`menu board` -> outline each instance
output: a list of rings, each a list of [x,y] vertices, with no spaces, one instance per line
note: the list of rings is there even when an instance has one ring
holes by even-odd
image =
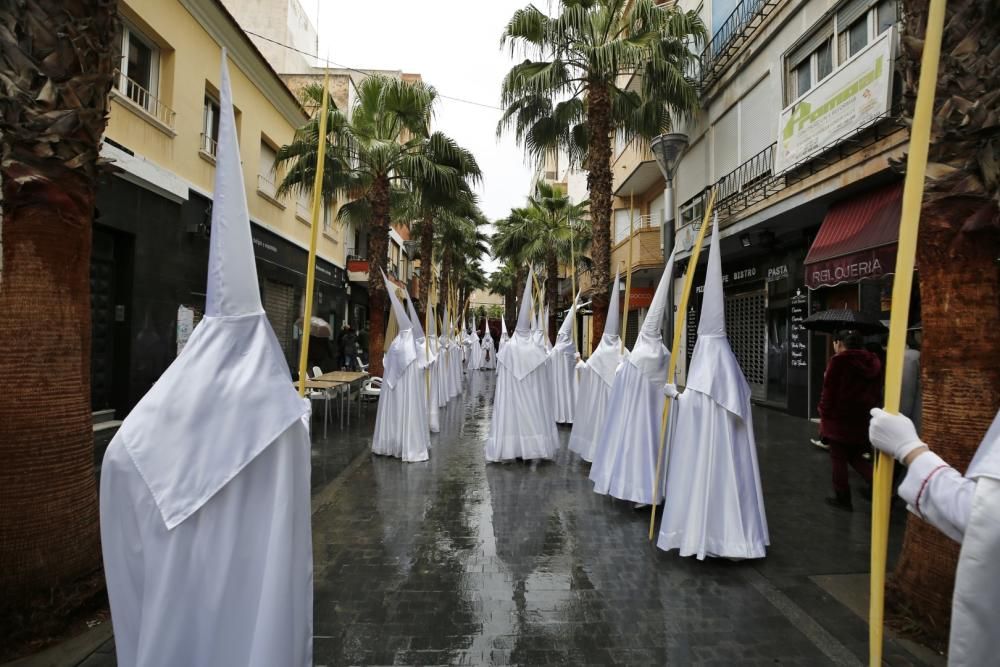
[[[686,326],[686,355],[688,367],[689,367],[693,354],[695,345],[697,340],[698,322],[698,310],[694,305],[690,305],[688,311],[685,324]]]
[[[808,315],[808,297],[803,288],[797,288],[795,294],[790,297],[790,364],[793,369],[805,369],[808,365],[808,333],[803,324]]]

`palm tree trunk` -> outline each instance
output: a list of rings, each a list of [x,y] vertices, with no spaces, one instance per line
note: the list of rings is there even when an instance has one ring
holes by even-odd
[[[546,262],[546,271],[547,275],[546,288],[546,302],[550,305],[549,312],[549,321],[546,323],[548,332],[548,336],[550,340],[555,340],[557,330],[558,302],[558,262],[555,251],[547,253]]]
[[[609,299],[608,288],[610,281],[610,228],[613,180],[611,169],[612,143],[611,105],[607,88],[599,82],[591,82],[588,86],[589,106],[587,120],[591,141],[587,157],[588,184],[592,225],[593,291],[592,295],[593,327],[594,340],[600,340],[604,330]]]
[[[959,471],[966,468],[1000,405],[1000,343],[995,333],[1000,327],[1000,280],[995,259],[1000,255],[1000,214],[996,205],[998,173],[995,122],[999,101],[989,94],[1000,86],[1000,76],[995,63],[971,45],[996,44],[1000,38],[1000,21],[987,5],[977,0],[952,0],[949,4],[937,85],[927,184],[921,218],[917,262],[921,287],[921,316],[924,334],[921,356],[923,408],[922,439]],[[889,585],[887,600],[890,609],[916,619],[930,636],[947,638],[958,546],[925,522],[909,517],[901,553]],[[905,2],[902,61],[906,112],[911,118],[929,7],[926,2]],[[963,100],[981,100],[970,108],[962,104]]]
[[[922,438],[945,460],[962,471],[967,467],[1000,405],[1000,347],[994,332],[1000,330],[1000,278],[994,261],[1000,252],[1000,235],[989,226],[978,232],[963,232],[958,222],[972,218],[997,221],[997,205],[990,200],[952,197],[923,206],[917,263],[921,285],[923,336],[921,363],[923,405]],[[947,638],[958,545],[921,519],[909,517],[902,550],[889,589],[891,606],[915,617],[933,637]]]
[[[85,592],[104,587],[99,575],[101,563],[90,395],[90,263],[91,235],[98,171],[96,158],[105,126],[116,46],[116,4],[98,0],[67,2],[36,0],[4,12],[9,28],[0,38],[1,66],[9,76],[0,83],[5,110],[0,119],[3,207],[0,235],[0,432],[0,506],[3,515],[0,526],[0,625],[5,633],[12,630],[5,612],[18,608],[20,622],[35,624],[29,613],[62,606],[59,622],[65,622],[66,606]],[[41,635],[51,630],[36,624],[29,629]]]
[[[371,191],[372,203],[372,231],[369,240],[369,372],[373,375],[381,377],[383,373],[383,361],[386,321],[387,287],[382,277],[387,262],[390,225],[390,183],[388,177],[383,176],[376,179]]]
[[[426,323],[426,311],[431,301],[431,291],[433,284],[433,267],[432,263],[433,249],[433,214],[426,214],[422,222],[421,237],[421,248],[420,252],[421,258],[421,288],[423,309],[420,315]]]

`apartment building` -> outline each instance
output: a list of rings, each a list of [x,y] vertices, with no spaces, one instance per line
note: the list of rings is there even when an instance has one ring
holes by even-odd
[[[203,311],[218,126],[218,85],[223,46],[227,50],[255,252],[264,306],[291,366],[296,360],[311,221],[309,202],[303,197],[277,197],[274,161],[277,148],[291,141],[294,130],[306,122],[307,113],[220,0],[124,0],[120,1],[122,56],[112,92],[111,112],[101,155],[111,161],[114,171],[100,184],[93,240],[92,280],[93,310],[92,393],[94,410],[114,408],[120,419],[148,389],[179,352]],[[322,215],[316,270],[315,312],[338,329],[348,313],[344,232],[334,225],[332,209]],[[317,356],[326,353],[316,345]]]
[[[700,86],[702,112],[676,129],[688,136],[688,145],[676,165],[672,202],[665,200],[665,183],[647,143],[617,140],[612,160],[615,194],[612,224],[612,265],[631,267],[634,294],[627,305],[627,340],[631,342],[663,268],[663,255],[679,246],[673,300],[679,301],[685,267],[704,214],[710,187],[716,186],[715,207],[721,230],[728,335],[756,401],[801,416],[813,416],[830,347],[829,337],[805,331],[800,322],[811,313],[827,308],[857,308],[875,317],[888,318],[902,184],[891,163],[905,155],[909,135],[899,118],[900,86],[894,69],[898,38],[898,8],[896,0],[716,0],[709,4],[680,0],[679,7],[698,10],[712,34],[692,75]],[[678,369],[681,384],[695,344],[705,266],[700,267],[689,306]],[[918,294],[912,311],[919,312]]]

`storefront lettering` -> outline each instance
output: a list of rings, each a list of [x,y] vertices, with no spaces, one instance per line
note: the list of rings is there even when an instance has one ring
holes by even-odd
[[[768,268],[767,279],[768,282],[773,282],[784,279],[789,278],[789,270],[787,265],[781,265]]]
[[[865,278],[883,274],[883,267],[881,261],[876,257],[869,261],[860,261],[846,265],[814,271],[812,275],[814,284],[828,283],[832,281],[840,281]]]
[[[256,237],[253,237],[253,244],[258,247],[269,252],[273,253],[277,253],[278,249],[275,245],[267,243]]]

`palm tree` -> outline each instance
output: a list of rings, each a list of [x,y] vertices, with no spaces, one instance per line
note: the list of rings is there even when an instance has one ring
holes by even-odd
[[[509,257],[524,264],[539,265],[545,268],[546,303],[555,305],[558,297],[558,270],[560,265],[582,258],[582,252],[590,243],[590,221],[585,217],[587,203],[573,204],[560,187],[539,181],[525,208],[513,209],[509,218],[497,223],[497,233],[493,238],[494,252],[503,257]],[[548,325],[550,339],[556,335],[556,312],[551,309]]]
[[[327,141],[329,177],[324,179],[324,196],[349,200],[341,206],[337,219],[369,228],[369,343],[370,373],[381,376],[387,299],[386,287],[381,276],[387,261],[391,213],[395,201],[415,187],[432,189],[444,196],[458,196],[463,187],[463,174],[453,165],[467,162],[467,154],[443,135],[430,133],[429,128],[437,95],[433,88],[421,82],[410,82],[383,75],[371,75],[361,81],[349,117],[337,108],[331,108]],[[279,195],[295,190],[309,191],[313,181],[307,177],[315,164],[318,145],[318,119],[313,118],[297,132],[294,143],[278,150],[277,165],[291,164],[278,189]],[[322,92],[322,87],[307,87],[305,94],[314,97]]]
[[[548,150],[564,150],[572,163],[581,163],[588,172],[588,185],[593,219],[594,335],[599,339],[603,332],[610,280],[610,222],[612,203],[612,138],[617,132],[628,141],[656,136],[671,129],[674,115],[687,116],[699,107],[695,82],[686,75],[694,69],[706,29],[695,11],[683,12],[670,3],[659,5],[652,0],[560,0],[558,15],[550,17],[532,4],[514,13],[501,38],[515,52],[519,47],[527,59],[513,67],[502,82],[502,103],[507,107],[498,127],[498,133],[512,127],[528,153],[539,160]]]
[[[516,323],[517,312],[516,307],[516,299],[523,285],[519,285],[518,264],[509,260],[505,260],[498,270],[491,275],[488,284],[490,291],[495,294],[501,294],[505,297],[504,301],[503,316],[506,321],[509,330],[513,330]]]
[[[1000,342],[994,333],[1000,328],[1000,280],[995,259],[1000,255],[1000,214],[997,203],[1000,192],[1000,93],[1000,70],[986,52],[1000,42],[1000,18],[990,5],[976,0],[950,0],[942,48],[917,257],[921,285],[921,316],[925,338],[922,348],[923,437],[943,458],[961,469],[965,469],[1000,405]],[[888,590],[889,606],[915,615],[927,632],[947,638],[958,546],[924,521],[909,517],[902,551]],[[928,9],[926,2],[907,1],[904,14],[903,57],[905,114],[912,116]]]
[[[90,392],[90,259],[92,226],[99,172],[98,155],[109,109],[108,96],[118,55],[116,4],[94,0],[71,2],[30,0],[0,9],[3,19],[0,94],[2,209],[0,277],[0,451],[4,462],[0,476],[0,590],[4,591],[0,603],[0,644],[10,648],[9,633],[24,629],[44,634],[51,630],[24,613],[17,620],[30,627],[14,627],[6,611],[62,607],[59,623],[65,622],[66,606],[78,595],[102,588]]]
[[[442,188],[434,181],[421,181],[413,183],[413,188],[405,204],[402,218],[417,220],[420,248],[421,266],[426,268],[426,289],[429,295],[434,243],[434,219],[441,211],[448,211],[460,214],[474,211],[475,197],[470,186],[481,181],[482,173],[473,154],[462,148],[450,138],[441,133],[435,133],[428,139],[423,151],[433,162],[454,168],[462,179],[457,194],[449,188]]]
[[[480,228],[486,224],[486,219],[476,205],[462,214],[443,209],[436,217],[435,227],[437,250],[435,256],[441,259],[440,304],[448,304],[448,289],[458,290],[459,308],[464,301],[462,294],[462,280],[470,263],[478,263],[481,257],[488,254],[488,238]],[[478,272],[483,273],[479,267]]]

